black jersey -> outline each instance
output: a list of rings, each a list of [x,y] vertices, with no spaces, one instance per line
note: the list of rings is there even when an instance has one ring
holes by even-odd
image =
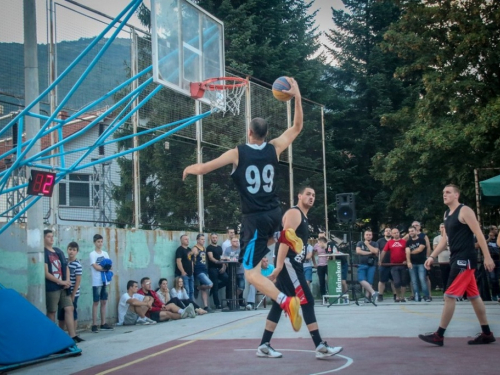
[[[474,235],[468,225],[460,222],[459,217],[460,211],[464,205],[460,204],[450,216],[450,210],[445,211],[444,223],[448,240],[448,245],[450,249],[450,264],[458,260],[463,261],[469,261],[471,268],[476,268],[477,264],[477,256],[474,244]]]
[[[249,214],[257,212],[268,211],[279,207],[279,201],[276,190],[275,178],[278,168],[278,160],[274,145],[268,143],[264,143],[260,146],[247,144],[237,146],[238,150],[238,165],[232,174],[233,180],[241,197],[242,213]]]
[[[299,263],[304,263],[307,254],[307,250],[309,235],[309,228],[308,219],[300,209],[298,206],[294,206],[289,209],[296,209],[300,211],[301,217],[301,222],[297,228],[296,228],[295,232],[298,237],[302,239],[303,243],[303,247],[301,253],[298,254],[294,251],[290,249],[287,254],[287,257],[292,259]],[[277,254],[279,247],[279,243],[277,243],[275,248],[276,260],[277,258]],[[283,230],[283,224],[280,225],[280,230]]]

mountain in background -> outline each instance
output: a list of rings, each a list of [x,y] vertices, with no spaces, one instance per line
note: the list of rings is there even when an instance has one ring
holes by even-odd
[[[77,91],[73,95],[64,107],[70,109],[79,109],[100,97],[119,84],[127,79],[130,62],[130,39],[116,39],[104,54]],[[3,107],[3,114],[18,110],[24,103],[24,45],[19,43],[0,43],[0,103]],[[93,39],[84,38],[74,41],[63,41],[56,44],[57,66],[57,75],[61,74],[87,46],[91,43]],[[60,102],[79,78],[108,39],[104,39],[90,50],[86,57],[74,67],[71,73],[66,76],[58,86],[58,102]],[[39,44],[38,49],[39,83],[41,93],[48,87],[49,47],[45,44]],[[49,99],[47,95],[41,106],[42,113],[49,110]],[[96,107],[102,107],[113,103],[113,98],[109,99]]]

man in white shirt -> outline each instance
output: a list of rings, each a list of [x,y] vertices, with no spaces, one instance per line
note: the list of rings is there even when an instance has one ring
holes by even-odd
[[[450,272],[450,263],[449,265],[450,258],[450,251],[448,246],[445,250],[438,254],[438,261],[441,273],[441,275],[443,290],[446,290],[449,276]],[[444,223],[441,223],[439,227],[440,234],[433,239],[433,250],[438,245],[442,237],[443,233],[445,229],[444,227]]]
[[[101,262],[105,259],[110,259],[108,253],[102,249],[103,245],[103,238],[99,233],[93,236],[93,241],[96,249],[90,253],[89,256],[91,268],[92,282],[93,296],[92,319],[93,323],[91,329],[92,333],[97,333],[101,330],[114,330],[111,326],[106,323],[106,307],[108,296],[107,286],[109,283],[103,275],[104,270],[101,266]],[[99,329],[97,323],[97,311],[100,303],[101,324]]]
[[[235,236],[235,229],[233,228],[228,228],[227,233],[227,234],[229,238],[223,242],[221,246],[223,251],[224,252],[227,248],[231,247],[231,242],[232,240]]]
[[[153,298],[146,296],[137,293],[138,289],[138,283],[130,279],[127,284],[127,292],[123,294],[119,301],[118,310],[118,321],[117,325],[144,325],[155,324],[157,322],[146,317],[146,313],[151,307],[153,303]]]

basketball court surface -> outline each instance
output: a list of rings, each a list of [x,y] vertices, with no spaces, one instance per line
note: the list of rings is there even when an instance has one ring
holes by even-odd
[[[432,303],[404,303],[382,302],[376,307],[372,305],[326,306],[316,304],[316,313],[322,337],[331,346],[341,346],[345,349],[340,354],[325,360],[316,360],[312,341],[305,326],[298,332],[294,332],[287,318],[282,317],[271,343],[274,349],[283,353],[283,359],[258,358],[255,353],[260,341],[269,307],[255,311],[215,312],[204,316],[148,326],[116,327],[113,332],[101,332],[94,334],[87,331],[79,335],[87,341],[77,345],[83,350],[83,356],[48,362],[15,371],[12,374],[160,374],[164,373],[207,374],[325,374],[333,373],[350,374],[372,373],[377,374],[492,374],[498,371],[497,359],[500,341],[489,345],[477,346],[467,345],[467,341],[479,332],[480,328],[469,302],[458,302],[454,318],[446,333],[444,347],[437,347],[423,342],[416,338],[418,334],[436,330],[444,303],[435,299]],[[486,306],[491,329],[495,333],[500,334],[500,304],[487,301]]]

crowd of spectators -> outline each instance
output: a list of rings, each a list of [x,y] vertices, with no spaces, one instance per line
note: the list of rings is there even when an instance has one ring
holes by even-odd
[[[427,235],[421,231],[421,224],[415,220],[408,229],[408,233],[402,238],[398,228],[385,228],[382,237],[376,242],[372,241],[373,234],[371,230],[366,230],[363,234],[363,241],[357,242],[355,253],[356,257],[357,281],[363,289],[366,297],[365,302],[372,301],[383,302],[387,282],[393,291],[394,302],[421,301],[432,302],[431,275],[434,275],[435,290],[446,290],[450,271],[450,253],[449,249],[440,253],[434,264],[431,271],[425,269],[424,264],[429,255],[440,240],[444,231],[444,224],[439,225],[439,235],[433,238],[432,245]],[[486,239],[490,253],[495,263],[495,269],[487,274],[489,280],[491,299],[500,302],[500,243],[497,226],[491,225],[488,229]],[[321,295],[327,295],[327,262],[328,258],[323,255],[332,253],[330,246],[337,251],[333,242],[327,243],[324,233],[320,233],[314,248],[314,254],[319,255],[317,261],[313,258],[313,263],[317,270]],[[342,270],[343,292],[347,291],[347,264],[345,257],[341,257],[343,270]],[[373,283],[377,265],[379,274],[378,289]],[[411,291],[407,297],[407,289]]]

